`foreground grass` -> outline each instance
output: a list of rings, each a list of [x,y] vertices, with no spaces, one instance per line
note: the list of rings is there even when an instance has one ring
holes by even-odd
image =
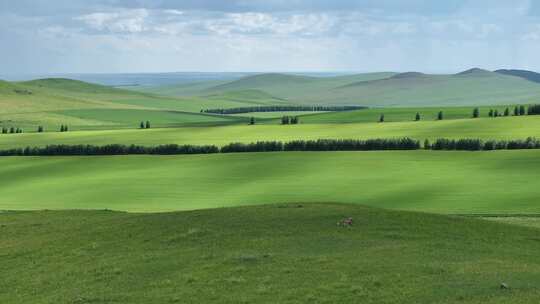
[[[388,208],[445,213],[540,213],[536,190],[540,185],[537,175],[540,168],[540,150],[469,152],[406,151],[400,152],[296,152],[220,154],[211,155],[74,157],[0,157],[0,210],[71,209],[108,209],[131,211],[161,211],[184,210],[268,203],[295,202],[329,202],[352,203]]]
[[[264,140],[275,140],[288,141],[298,139],[341,138],[352,139],[386,138],[393,137],[410,137],[421,140],[427,138],[432,139],[441,138],[524,139],[529,136],[540,137],[540,116],[526,116],[520,117],[443,120],[435,121],[349,124],[330,124],[270,125],[257,125],[251,126],[244,124],[230,126],[204,127],[160,128],[145,130],[134,129],[126,130],[84,131],[61,133],[57,132],[25,134],[0,134],[0,149],[15,147],[38,146],[43,146],[51,144],[92,144],[96,145],[113,144],[136,144],[140,145],[179,144],[190,144],[203,145],[208,144],[223,145],[233,142],[252,142]]]
[[[537,303],[540,293],[536,283],[540,281],[540,261],[537,254],[540,249],[537,229],[500,224],[482,220],[381,210],[349,205],[294,204],[155,214],[129,214],[103,211],[17,212],[0,213],[0,267],[2,271],[0,303],[334,303]],[[351,229],[337,227],[335,223],[346,216],[354,218],[354,225]],[[501,282],[508,284],[511,289],[499,289]]]

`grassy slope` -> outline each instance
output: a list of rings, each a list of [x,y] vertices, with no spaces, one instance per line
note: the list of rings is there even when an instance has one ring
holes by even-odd
[[[0,82],[0,127],[20,127],[28,131],[35,131],[38,125],[43,125],[46,130],[57,130],[60,124],[67,124],[73,129],[95,129],[132,127],[142,120],[155,120],[155,126],[174,126],[190,124],[221,123],[238,121],[237,119],[221,118],[195,114],[186,115],[179,113],[173,116],[169,111],[188,111],[199,112],[201,108],[222,106],[224,105],[237,106],[245,104],[232,101],[199,99],[195,98],[183,99],[164,97],[143,93],[119,89],[67,79],[42,79],[33,81],[13,83]]]
[[[504,75],[496,73],[487,73],[480,72],[475,73],[456,75],[434,75],[414,77],[394,78],[366,83],[360,83],[355,86],[345,87],[336,91],[336,99],[348,100],[349,96],[358,96],[372,104],[376,105],[393,106],[406,104],[411,105],[477,105],[504,104],[537,101],[540,97],[540,86],[536,83],[531,82],[518,77]]]
[[[447,213],[540,213],[535,190],[540,184],[537,175],[540,168],[540,150],[521,151],[471,152],[439,152],[419,151],[397,152],[330,152],[244,153],[223,155],[72,157],[5,157],[0,159],[1,183],[0,209],[105,209],[140,211],[162,211],[225,207],[250,204],[293,202],[330,202],[353,203],[388,208]]]
[[[0,237],[2,280],[0,301],[5,303],[321,303],[387,303],[537,303],[540,293],[536,285],[540,278],[538,230],[471,219],[380,210],[348,205],[283,205],[157,214],[129,214],[100,211],[26,212],[0,213],[1,229]],[[345,216],[352,216],[355,222],[351,229],[336,227],[336,222]],[[510,290],[498,289],[501,282],[509,284]]]
[[[300,118],[302,123],[353,123],[376,122],[379,120],[381,114],[385,114],[385,122],[414,121],[416,113],[421,114],[421,120],[433,121],[437,119],[438,112],[442,111],[445,119],[466,119],[471,118],[474,107],[468,106],[466,107],[422,107],[412,108],[375,108],[353,111],[338,112],[320,113],[304,115]],[[509,108],[511,115],[513,115],[514,106],[485,106],[479,107],[480,113],[480,117],[488,117],[489,109],[498,110],[502,115],[507,107]]]
[[[243,124],[232,126],[208,127],[159,128],[147,130],[123,130],[85,131],[62,133],[57,132],[25,134],[14,134],[0,135],[0,148],[35,146],[44,146],[50,144],[131,144],[152,145],[176,143],[181,144],[212,144],[221,145],[233,142],[252,142],[262,140],[280,140],[285,141],[298,139],[341,138],[356,138],[361,139],[383,137],[402,137],[407,136],[422,140],[426,138],[435,139],[440,137],[457,138],[510,139],[524,139],[529,136],[540,137],[540,116],[523,116],[519,117],[464,119],[433,121],[373,123],[349,124],[305,124],[284,126],[276,124],[271,125],[265,124],[250,126]]]
[[[375,106],[393,106],[480,105],[526,103],[534,102],[540,99],[540,85],[522,78],[513,76],[479,70],[473,70],[469,72],[452,75],[429,75],[413,73],[406,73],[402,75],[396,75],[392,73],[382,73],[362,74],[351,76],[329,77],[321,78],[275,74],[265,74],[247,77],[227,83],[208,88],[202,87],[200,92],[190,91],[191,94],[206,95],[213,93],[254,89],[260,90],[278,98],[285,99],[292,103],[309,104],[357,104]],[[183,94],[179,86],[177,94]]]

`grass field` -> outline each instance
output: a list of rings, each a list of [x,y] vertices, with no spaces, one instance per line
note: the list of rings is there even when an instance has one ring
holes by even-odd
[[[0,220],[0,303],[473,303],[537,303],[540,296],[539,222],[540,206],[538,199],[540,150],[476,152],[418,151],[338,152],[297,152],[154,156],[144,155],[114,156],[0,157],[0,211]],[[46,133],[0,134],[0,149],[57,144],[198,144],[222,145],[234,142],[331,138],[355,139],[409,137],[420,140],[442,138],[521,139],[531,136],[540,137],[540,116],[486,118],[489,108],[503,112],[506,104],[532,102],[540,97],[540,85],[517,77],[477,70],[457,75],[438,75],[379,73],[322,78],[274,74],[250,76],[243,79],[153,88],[151,92],[136,92],[63,79],[49,79],[16,83],[0,82],[0,126],[23,127],[26,133],[44,125]],[[358,111],[321,113],[288,112],[211,115],[199,113],[201,109],[279,104],[350,104],[407,107],[380,107]],[[301,124],[283,126],[278,123],[281,115],[301,115]],[[348,216],[355,218],[353,228],[336,227],[336,222]],[[470,119],[474,105],[493,105],[480,107],[482,118]],[[139,122],[149,120],[153,128],[140,131]],[[70,125],[70,132],[55,132],[61,123]],[[250,116],[257,117],[257,125],[246,125]],[[445,120],[434,120],[442,109]],[[385,114],[385,123],[377,123],[380,114]],[[412,122],[417,111],[423,120]],[[156,93],[182,96],[167,98]],[[503,281],[511,288],[499,289]]]
[[[426,138],[435,139],[440,137],[451,138],[513,139],[524,139],[529,136],[540,137],[540,116],[524,116],[516,117],[444,120],[440,121],[371,123],[353,124],[305,124],[295,125],[263,124],[251,126],[242,123],[232,126],[161,128],[145,130],[132,129],[128,130],[83,131],[62,133],[57,132],[47,133],[8,134],[0,135],[0,149],[15,147],[38,146],[43,146],[51,144],[137,144],[141,145],[178,144],[208,144],[223,145],[232,142],[251,142],[263,140],[281,140],[333,138],[360,139],[390,137],[410,137],[421,140]]]
[[[472,117],[472,113],[475,107],[467,106],[469,107],[430,107],[408,108],[372,108],[360,110],[339,112],[315,113],[301,116],[301,123],[355,123],[378,122],[381,114],[384,114],[385,122],[399,122],[414,121],[416,113],[420,113],[422,121],[432,121],[437,120],[438,113],[442,110],[444,119],[450,120],[457,119],[468,119]],[[479,108],[480,117],[489,117],[488,113],[491,109],[496,110],[503,114],[506,108],[508,107],[513,116],[514,106],[485,106]]]
[[[203,115],[198,112],[203,108],[246,106],[246,101],[238,101],[221,99],[197,98],[173,98],[131,91],[66,79],[43,79],[25,82],[16,82],[12,83],[0,81],[0,127],[12,127],[21,128],[26,132],[35,132],[38,126],[43,126],[46,131],[57,131],[63,123],[73,130],[135,128],[141,120],[151,120],[154,126],[169,126],[232,124],[243,120],[238,118]]]
[[[299,202],[303,203],[324,202],[352,203],[387,208],[443,213],[540,213],[540,207],[537,203],[537,194],[530,190],[540,186],[537,176],[540,168],[540,150],[472,152],[442,152],[420,151],[389,152],[296,152],[166,156],[56,157],[0,157],[0,167],[3,173],[0,177],[0,210],[69,209],[107,209],[130,211],[161,211],[184,210],[270,203]]]
[[[337,303],[537,303],[540,293],[537,284],[540,278],[538,229],[500,224],[482,220],[373,209],[350,205],[296,204],[222,209],[177,213],[135,214],[100,211],[0,212],[0,268],[2,272],[0,300],[4,303]],[[344,217],[353,217],[353,228],[339,228],[335,223]],[[498,287],[504,281],[511,289],[503,290]]]

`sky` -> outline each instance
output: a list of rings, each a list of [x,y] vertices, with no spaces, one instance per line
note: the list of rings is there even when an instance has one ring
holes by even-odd
[[[489,69],[516,68],[540,71],[540,1],[526,0],[228,0],[0,0],[0,71],[4,74],[101,73],[173,72],[191,71],[214,72],[241,71],[259,72],[280,71],[284,72],[355,71],[362,72],[385,71],[417,71],[438,73],[455,72],[474,67]]]

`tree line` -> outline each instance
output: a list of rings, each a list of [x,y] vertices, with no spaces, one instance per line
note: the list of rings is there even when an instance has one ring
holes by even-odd
[[[347,111],[365,109],[368,107],[362,106],[322,106],[318,105],[312,106],[296,106],[276,105],[274,106],[256,106],[246,107],[228,108],[204,109],[200,111],[201,113],[224,114],[236,114],[258,112],[273,112],[296,111],[309,111],[316,112],[325,111],[332,112]]]
[[[230,143],[220,148],[214,145],[181,145],[173,144],[154,146],[127,145],[115,144],[99,146],[93,145],[51,145],[44,147],[36,147],[16,148],[0,150],[0,156],[51,156],[100,155],[128,155],[132,154],[165,155],[190,154],[234,153],[251,152],[273,152],[296,151],[373,151],[396,150],[417,150],[422,148],[420,141],[407,137],[402,138],[376,139],[359,140],[355,139],[329,139],[307,140],[295,140],[287,142],[275,141],[262,141],[250,143]],[[422,147],[431,150],[468,151],[510,150],[521,149],[540,149],[540,140],[530,137],[524,140],[500,140],[462,139],[452,139],[440,138],[431,143],[426,139]]]
[[[489,140],[485,141],[480,139],[449,139],[441,138],[436,140],[431,144],[427,139],[423,145],[425,149],[440,150],[451,150],[474,151],[503,150],[526,149],[540,149],[540,140],[530,137],[524,140]]]
[[[197,145],[178,145],[174,144],[162,145],[153,147],[136,145],[130,145],[112,144],[110,145],[97,146],[95,145],[51,145],[44,147],[35,147],[17,148],[0,150],[0,156],[57,156],[64,155],[68,156],[77,155],[118,155],[141,154],[172,155],[179,154],[200,154],[219,153],[219,148],[213,145],[195,146]]]

